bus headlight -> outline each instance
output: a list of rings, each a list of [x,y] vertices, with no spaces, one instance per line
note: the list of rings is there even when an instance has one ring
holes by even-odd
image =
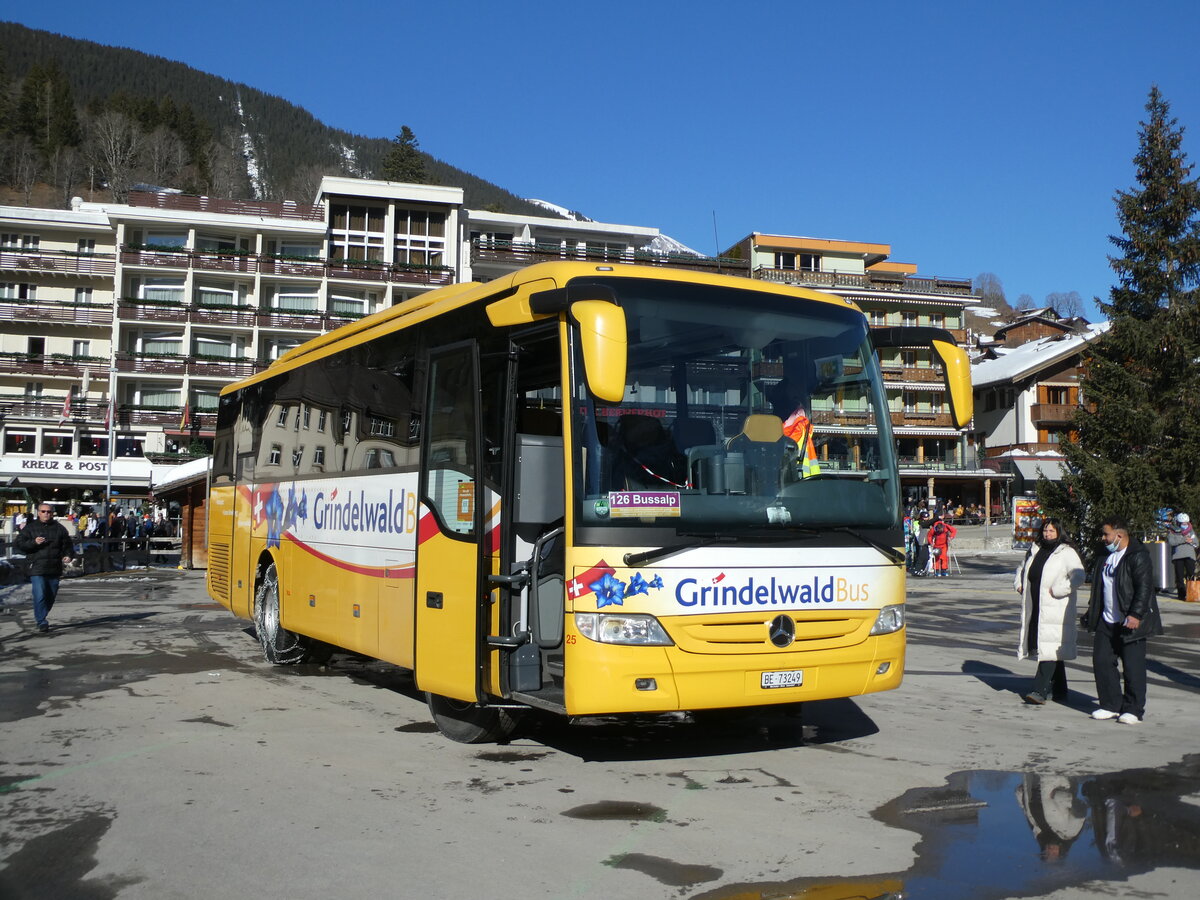
[[[904,604],[886,606],[881,609],[870,632],[871,635],[878,635],[894,633],[904,627]]]
[[[649,645],[668,646],[674,644],[654,616],[641,614],[575,613],[575,625],[580,634],[591,640],[602,643],[634,645]]]

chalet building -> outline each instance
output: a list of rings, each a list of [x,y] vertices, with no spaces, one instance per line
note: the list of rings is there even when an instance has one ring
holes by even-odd
[[[1070,425],[1075,412],[1087,400],[1081,395],[1080,380],[1083,373],[1083,355],[1086,345],[1106,332],[1109,324],[1086,325],[1075,319],[1067,322],[1035,313],[1007,327],[999,340],[972,365],[972,377],[975,400],[975,419],[970,441],[986,466],[996,471],[1012,473],[1014,494],[1034,491],[1040,473],[1053,480],[1062,479],[1061,440],[1072,440]],[[1014,335],[1031,335],[1040,333],[1044,335],[1016,345]]]
[[[891,245],[755,233],[734,245],[724,255],[746,265],[745,274],[751,278],[818,289],[851,299],[865,311],[873,327],[922,326],[947,329],[961,346],[968,343],[963,308],[977,302],[970,280],[919,275],[915,264],[891,261]],[[935,497],[993,508],[991,500],[1002,495],[1007,475],[983,468],[966,443],[965,433],[953,425],[939,370],[928,348],[896,348],[881,351],[881,364],[887,388],[891,417],[900,457],[902,481],[908,501]],[[818,432],[837,433],[853,425],[843,410],[813,411]]]

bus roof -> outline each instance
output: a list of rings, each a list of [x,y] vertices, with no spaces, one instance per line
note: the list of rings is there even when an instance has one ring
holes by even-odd
[[[401,328],[467,305],[497,298],[519,287],[537,282],[545,282],[537,289],[550,289],[563,286],[570,280],[590,275],[595,276],[680,281],[796,297],[858,309],[854,302],[834,295],[797,286],[665,266],[660,267],[629,264],[602,264],[580,261],[556,261],[536,264],[486,283],[467,282],[440,288],[367,316],[310,340],[284,353],[267,368],[246,379],[229,384],[220,391],[223,395],[260,382],[347,347],[353,346],[396,329],[395,321],[408,318]]]

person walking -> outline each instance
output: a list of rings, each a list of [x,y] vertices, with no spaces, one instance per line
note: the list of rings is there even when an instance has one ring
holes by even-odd
[[[34,612],[37,632],[44,634],[50,631],[47,617],[54,604],[64,566],[70,564],[74,557],[72,543],[67,531],[60,522],[55,521],[52,508],[45,504],[38,504],[36,521],[30,522],[18,535],[15,546],[28,559],[28,569],[33,595]]]
[[[1167,530],[1167,542],[1171,549],[1178,597],[1180,601],[1186,601],[1187,581],[1195,576],[1197,553],[1197,538],[1188,514],[1180,512],[1175,518],[1175,523]]]
[[[935,577],[949,577],[949,553],[950,541],[957,535],[957,529],[952,525],[946,522],[939,516],[928,531],[927,540],[932,558],[933,573]]]
[[[1093,571],[1091,597],[1083,621],[1088,631],[1094,634],[1093,667],[1099,706],[1092,714],[1092,719],[1103,720],[1115,718],[1122,724],[1137,724],[1144,719],[1146,699],[1146,669],[1147,637],[1163,633],[1156,597],[1154,574],[1149,553],[1145,546],[1130,535],[1128,523],[1121,516],[1111,516],[1103,520],[1101,534],[1107,553],[1098,558]]]
[[[1043,705],[1050,696],[1056,701],[1065,701],[1068,693],[1065,661],[1076,658],[1077,606],[1077,588],[1084,583],[1086,573],[1079,555],[1066,539],[1059,520],[1052,518],[1045,520],[1040,534],[1016,573],[1014,587],[1022,596],[1022,612],[1020,638],[1017,653],[1019,659],[1036,659],[1038,663],[1032,687],[1023,697],[1028,704]]]

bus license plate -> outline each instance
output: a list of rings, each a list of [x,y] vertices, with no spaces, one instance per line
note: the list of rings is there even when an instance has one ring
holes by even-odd
[[[761,685],[763,689],[796,687],[803,684],[803,670],[790,670],[786,671],[762,672],[761,677]]]

